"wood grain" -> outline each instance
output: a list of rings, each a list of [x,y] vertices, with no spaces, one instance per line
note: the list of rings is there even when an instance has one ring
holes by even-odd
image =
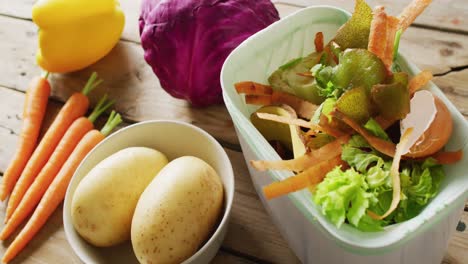
[[[468,34],[468,7],[464,0],[442,0],[440,1],[434,1],[415,22],[418,25],[444,30],[451,30]],[[138,19],[140,11],[140,4],[141,0],[120,0],[121,7],[124,11],[126,18],[126,22],[123,34],[124,39],[136,42],[140,41],[138,30]],[[18,0],[14,1],[4,0],[0,0],[0,14],[26,19],[31,19],[31,10],[34,0]],[[273,0],[277,5],[286,4],[301,7],[313,5],[328,5],[337,6],[351,12],[354,8],[354,1],[346,0]],[[382,5],[386,6],[389,14],[398,15],[408,3],[408,0],[397,0],[393,1],[387,0],[365,0],[371,6]]]
[[[434,78],[434,82],[445,94],[449,99],[466,118],[468,118],[468,69],[452,72],[444,76]]]
[[[20,255],[11,262],[11,264],[22,263],[65,263],[62,261],[66,260],[66,263],[75,264],[82,263],[78,257],[74,253],[67,241],[63,227],[62,220],[62,208],[60,207],[51,217],[45,226],[40,230],[36,236],[28,245]],[[0,246],[0,255],[3,255],[7,247],[11,243],[11,239],[3,242]],[[4,219],[5,207],[5,203],[0,203],[0,218]],[[3,221],[0,221],[1,222],[0,226],[3,227]],[[16,236],[17,232],[13,235]]]
[[[223,249],[221,249],[212,261],[212,264],[218,264],[216,263],[223,264],[254,264],[255,262],[251,260],[244,258],[240,256],[234,255]]]
[[[460,225],[465,225],[464,231],[456,231],[450,241],[447,252],[444,258],[444,263],[457,264],[463,264],[467,263],[468,259],[468,212],[465,211],[460,221]]]

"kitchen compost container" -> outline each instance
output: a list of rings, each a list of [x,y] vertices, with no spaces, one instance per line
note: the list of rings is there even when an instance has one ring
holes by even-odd
[[[259,172],[248,165],[252,181],[266,209],[281,233],[300,260],[304,263],[377,263],[381,264],[392,263],[440,263],[446,250],[448,242],[461,215],[468,192],[467,154],[463,159],[454,165],[445,166],[446,176],[440,187],[440,191],[419,215],[405,222],[389,226],[379,232],[362,232],[345,223],[339,230],[320,212],[320,208],[312,200],[311,194],[307,189],[293,193],[287,196],[266,201],[262,193],[261,188],[275,180],[281,180],[293,174],[289,172],[281,171]],[[317,6],[303,9],[275,23],[249,38],[231,53],[225,62],[221,73],[224,101],[233,121],[247,164],[253,159],[270,160],[280,158],[268,143],[249,121],[250,116],[259,106],[246,105],[243,96],[237,94],[234,88],[234,83],[247,80],[266,83],[269,75],[281,65],[294,58],[308,54],[314,50],[314,37],[316,32],[323,31],[326,43],[334,36],[338,28],[348,20],[350,14],[341,9],[325,6]],[[468,125],[462,116],[435,85],[431,83],[426,87],[442,99],[451,112],[454,122],[453,133],[446,150],[456,150],[461,148],[467,153],[466,143],[468,134]],[[413,75],[421,71],[400,55],[396,63],[405,71]]]

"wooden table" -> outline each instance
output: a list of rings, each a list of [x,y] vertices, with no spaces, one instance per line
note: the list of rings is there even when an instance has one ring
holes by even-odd
[[[92,96],[93,103],[106,92],[117,99],[116,110],[122,114],[125,120],[124,126],[139,121],[162,118],[186,121],[205,129],[223,145],[233,164],[236,179],[236,192],[228,234],[213,263],[298,263],[299,261],[275,228],[259,200],[250,180],[249,175],[231,120],[224,106],[214,106],[203,109],[192,109],[186,102],[172,98],[159,87],[158,82],[150,67],[144,61],[137,28],[139,1],[120,0],[126,15],[126,26],[121,40],[109,55],[85,70],[64,75],[54,74],[50,78],[53,89],[51,102],[48,107],[47,122],[51,120],[62,104],[74,92],[81,88],[92,71],[97,71],[105,81]],[[403,36],[401,43],[401,51],[422,69],[430,69],[435,75],[434,81],[457,107],[464,116],[468,118],[468,6],[465,0],[435,0],[425,13],[419,17]],[[0,128],[0,174],[4,171],[14,151],[21,126],[21,112],[27,85],[32,77],[39,74],[40,70],[35,64],[35,54],[37,43],[37,28],[31,21],[31,6],[35,0],[0,0]],[[60,208],[23,252],[17,257],[14,263],[81,263],[66,241],[62,223],[62,209]],[[468,222],[468,205],[455,233],[451,239],[443,263],[468,263],[468,230],[464,230]],[[274,2],[282,17],[305,6],[317,4],[336,5],[352,12],[353,0],[286,0]],[[397,15],[408,1],[367,0],[371,7],[382,3],[392,15]],[[1,255],[11,241],[5,241],[0,248]],[[0,214],[4,214],[5,205],[1,203]]]

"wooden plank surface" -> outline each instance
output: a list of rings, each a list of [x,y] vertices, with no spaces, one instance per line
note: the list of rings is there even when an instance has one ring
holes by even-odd
[[[443,262],[445,264],[464,264],[468,263],[468,228],[467,230],[468,222],[468,212],[465,206],[465,211],[458,225],[457,230],[452,238],[451,238],[449,246]]]
[[[466,15],[468,12],[468,6],[465,0],[434,0],[430,7],[415,21],[415,26],[429,27],[449,31],[468,34],[468,18]],[[137,20],[139,16],[140,8],[140,0],[120,0],[121,6],[125,13],[127,21],[123,34],[123,38],[129,40],[139,42],[139,37]],[[14,1],[2,0],[0,3],[0,14],[11,16],[24,19],[31,19],[31,7],[35,0],[18,0]],[[272,2],[279,4],[287,4],[294,7],[300,7],[314,5],[330,5],[340,7],[348,11],[352,11],[354,7],[354,1],[348,0],[273,0]],[[398,15],[410,0],[365,0],[371,6],[384,5],[389,14]]]
[[[90,73],[96,69],[105,82],[92,97],[93,102],[106,92],[118,100],[115,108],[122,113],[128,123],[157,118],[174,119],[186,121],[202,127],[214,136],[224,145],[234,167],[236,180],[236,194],[228,234],[219,253],[212,263],[297,263],[298,261],[272,223],[260,202],[253,188],[242,154],[238,151],[237,140],[232,123],[224,106],[216,106],[205,109],[194,109],[183,101],[172,98],[160,88],[157,79],[143,60],[143,52],[139,44],[138,30],[135,22],[138,17],[139,1],[121,0],[121,4],[126,13],[127,21],[122,40],[111,53],[102,60],[85,70],[70,74],[52,76],[53,92],[54,101],[48,109],[49,120],[70,94],[82,87]],[[461,0],[434,1],[429,10],[417,20],[417,27],[412,27],[402,36],[401,51],[421,68],[429,69],[439,76],[433,81],[443,90],[462,113],[468,117],[468,43],[468,10]],[[21,123],[20,114],[24,98],[24,92],[30,79],[40,71],[33,61],[36,48],[36,27],[29,19],[33,0],[22,0],[14,1],[0,0],[0,51],[3,62],[0,67],[0,174],[4,171],[9,160],[13,153]],[[61,263],[65,259],[70,263],[80,263],[66,242],[63,230],[60,208],[29,247],[14,263]],[[444,263],[465,263],[468,258],[468,230],[456,232],[450,243]],[[352,11],[352,1],[342,0],[304,1],[298,0],[275,1],[282,17],[304,6],[315,4],[333,4]],[[373,5],[377,3],[393,7],[387,8],[396,15],[407,1],[367,1]],[[465,212],[461,221],[468,225],[468,213]],[[0,256],[8,244],[7,240],[0,248]],[[5,209],[0,208],[0,219]]]

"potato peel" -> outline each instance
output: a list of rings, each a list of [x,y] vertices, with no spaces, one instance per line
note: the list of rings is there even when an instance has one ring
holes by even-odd
[[[384,214],[380,216],[370,211],[369,211],[368,215],[377,220],[382,220],[393,212],[397,207],[401,198],[400,195],[401,191],[399,171],[399,166],[401,158],[405,150],[409,148],[408,146],[410,142],[409,140],[413,132],[413,128],[411,127],[406,129],[402,135],[399,143],[397,144],[394,158],[391,166],[390,173],[392,180],[392,185],[393,191],[391,204],[388,210]]]

